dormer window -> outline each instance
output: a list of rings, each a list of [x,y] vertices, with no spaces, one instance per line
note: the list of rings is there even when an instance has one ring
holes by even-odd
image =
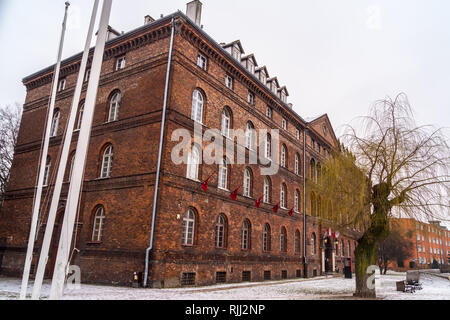
[[[254,74],[255,68],[255,67],[252,61],[250,59],[248,62],[248,70],[253,74]]]
[[[267,82],[267,77],[265,73],[262,71],[260,74],[260,80],[265,86]]]
[[[283,92],[281,92],[281,99],[285,104],[287,102],[287,98],[285,93]]]
[[[237,61],[241,62],[241,52],[238,46],[236,44],[234,47],[233,45],[232,55]]]
[[[272,84],[272,90],[276,95],[277,93],[277,89],[278,89],[275,81],[273,81]]]

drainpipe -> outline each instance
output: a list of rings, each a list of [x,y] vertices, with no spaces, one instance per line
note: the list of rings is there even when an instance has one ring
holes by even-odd
[[[304,193],[303,202],[303,261],[304,273],[304,277],[307,278],[307,268],[306,247],[306,135],[308,131],[305,127],[303,139],[303,195]]]
[[[158,194],[160,175],[162,158],[163,138],[164,140],[165,126],[166,114],[168,95],[168,90],[170,75],[174,37],[174,18],[172,18],[171,24],[172,28],[171,33],[170,47],[169,51],[167,72],[166,77],[163,108],[162,115],[161,129],[159,146],[157,167],[155,184],[154,191],[153,205],[152,212],[152,222],[151,229],[150,242],[149,246],[146,250],[144,282],[142,286],[147,287],[149,264],[149,258],[150,252],[153,248],[156,213]]]

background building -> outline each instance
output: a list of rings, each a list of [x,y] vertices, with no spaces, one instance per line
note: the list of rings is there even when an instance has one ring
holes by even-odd
[[[188,3],[188,15],[178,12],[156,20],[146,15],[145,25],[122,35],[110,28],[109,40],[106,45],[75,235],[75,248],[71,263],[81,267],[83,282],[129,284],[135,271],[142,274],[152,225],[152,210],[167,65],[171,58],[169,89],[161,174],[153,247],[150,259],[150,280],[153,287],[174,287],[182,285],[202,285],[223,282],[253,281],[317,275],[343,268],[343,257],[353,257],[357,233],[353,230],[342,231],[337,243],[324,232],[329,228],[315,217],[321,214],[321,200],[304,191],[304,180],[314,178],[321,163],[339,146],[327,115],[306,121],[287,102],[289,92],[267,68],[259,64],[253,54],[246,55],[240,41],[218,44],[202,30],[198,13],[199,0]],[[19,277],[23,269],[31,218],[34,189],[54,67],[51,66],[23,79],[27,94],[19,136],[6,199],[0,218],[0,273]],[[260,165],[238,165],[226,157],[221,165],[198,164],[202,146],[192,144],[189,165],[175,165],[171,159],[171,152],[178,142],[171,141],[173,130],[185,128],[193,132],[195,123],[201,124],[203,130],[218,127],[226,138],[229,129],[241,129],[248,132],[260,129],[280,129],[280,153],[273,155],[269,146],[266,155],[282,166],[275,176],[260,176]],[[81,59],[81,54],[63,60],[47,165],[42,213],[32,270],[36,265],[45,227],[46,214],[58,163],[58,159]],[[78,136],[75,131],[64,187],[47,267],[47,276],[51,275],[55,259],[73,157]],[[248,158],[256,144],[250,133],[245,147]],[[173,52],[169,57],[169,46],[173,19],[175,28]],[[236,202],[230,199],[230,192],[240,187]],[[210,176],[208,192],[204,192],[200,186]],[[83,114],[83,100],[79,107],[77,129]],[[306,202],[306,234],[303,225],[303,206]],[[257,209],[254,202],[263,195],[261,207]],[[89,78],[88,70],[83,93],[84,98]],[[278,202],[281,208],[275,213],[273,208]],[[307,269],[302,257],[306,255]]]

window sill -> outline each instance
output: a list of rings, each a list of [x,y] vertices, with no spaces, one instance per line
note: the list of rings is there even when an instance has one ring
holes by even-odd
[[[102,241],[90,241],[85,244],[89,245],[101,245],[102,243]]]

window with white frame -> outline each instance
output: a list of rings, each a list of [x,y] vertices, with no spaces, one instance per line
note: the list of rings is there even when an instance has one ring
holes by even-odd
[[[248,94],[248,102],[250,105],[254,105],[255,101],[255,97],[253,93],[249,91]]]
[[[69,182],[71,179],[72,174],[75,160],[75,153],[74,153],[71,158],[70,162],[70,166],[68,180]]]
[[[286,209],[287,207],[287,188],[285,184],[284,183],[281,185],[280,196],[280,204],[281,208]]]
[[[116,63],[116,71],[118,71],[124,69],[126,65],[126,60],[125,56],[120,56],[122,57],[117,58]]]
[[[87,69],[85,73],[85,77],[84,82],[88,82],[90,78],[91,70],[92,69]]]
[[[294,204],[294,210],[295,212],[299,212],[300,210],[300,194],[299,190],[297,190],[295,191]]]
[[[296,139],[299,140],[300,140],[300,132],[297,128],[296,133]]]
[[[55,109],[55,110],[52,121],[50,133],[50,137],[56,137],[58,132],[59,123],[60,117],[60,113],[59,109]]]
[[[233,45],[232,56],[239,62],[241,62],[241,56],[242,54],[238,46],[236,44],[234,47]]]
[[[183,219],[182,243],[182,245],[189,246],[190,246],[194,245],[195,221],[195,215],[194,210],[190,209],[185,212]]]
[[[202,69],[206,71],[207,65],[207,58],[203,55],[199,53],[198,55],[197,62],[197,66],[198,66]]]
[[[44,172],[43,186],[48,186],[49,182],[49,177],[51,166],[51,158],[49,157],[47,157],[46,164]]]
[[[246,126],[245,136],[246,140],[246,148],[248,148],[250,150],[254,150],[256,145],[256,132],[252,123],[250,122],[248,122]]]
[[[273,112],[271,107],[267,106],[266,111],[266,117],[270,118],[271,120],[272,118],[272,116]]]
[[[228,179],[228,161],[225,159],[224,158],[222,162],[219,166],[219,173],[218,178],[219,176],[218,186],[220,189],[227,190],[228,182],[227,177]]]
[[[250,197],[251,195],[251,188],[252,176],[250,171],[247,167],[244,172],[243,191],[244,191],[243,195],[246,197]]]
[[[121,100],[122,97],[120,92],[115,92],[117,93],[114,93],[110,100],[110,106],[109,111],[108,122],[113,122],[118,120],[119,118],[119,116]]]
[[[66,84],[66,79],[64,78],[60,80],[58,86],[58,91],[62,91],[65,90]]]
[[[191,119],[199,123],[202,123],[203,115],[204,100],[203,96],[199,90],[194,90],[192,100],[192,104]]]
[[[101,177],[102,178],[110,178],[111,176],[113,160],[113,146],[109,145],[105,150],[103,154],[102,164]]]
[[[316,253],[316,237],[315,233],[312,233],[311,238],[311,255],[315,255]]]
[[[268,203],[267,204],[271,202],[271,181],[269,177],[265,177],[264,181],[263,198],[264,203]]]
[[[101,207],[98,207],[95,213],[94,219],[92,236],[91,240],[94,242],[100,242],[102,239],[103,227],[104,229],[105,213],[104,209],[101,205]]]
[[[215,237],[215,246],[218,248],[224,248],[225,246],[225,239],[226,225],[226,221],[223,215],[219,215],[216,225],[215,232],[216,230]]]
[[[231,114],[228,108],[224,108],[222,114],[222,135],[228,138],[230,138],[231,120]]]
[[[287,250],[287,232],[285,227],[282,227],[280,233],[280,252],[286,252]]]
[[[285,130],[287,130],[287,121],[284,119],[282,119],[282,128]]]
[[[191,152],[188,154],[187,169],[187,178],[193,180],[198,181],[199,168],[200,160],[200,154],[199,149],[196,145],[192,146]]]
[[[76,127],[76,130],[80,130],[81,128],[84,111],[85,106],[84,102],[80,107],[78,115],[78,119]]]
[[[225,77],[225,83],[226,87],[232,90],[233,90],[233,78],[231,76],[227,75]]]
[[[300,169],[299,171],[300,167],[300,157],[298,153],[295,156],[295,160],[294,171],[296,175],[299,175]]]
[[[270,134],[268,134],[266,135],[265,152],[265,156],[267,159],[271,159],[272,155],[272,139]]]
[[[242,236],[241,249],[244,250],[249,250],[250,246],[249,242],[250,236],[250,224],[248,220],[247,219],[243,222],[242,229]]]
[[[287,158],[287,153],[286,146],[284,145],[282,145],[281,150],[281,166],[284,168],[286,168]]]

